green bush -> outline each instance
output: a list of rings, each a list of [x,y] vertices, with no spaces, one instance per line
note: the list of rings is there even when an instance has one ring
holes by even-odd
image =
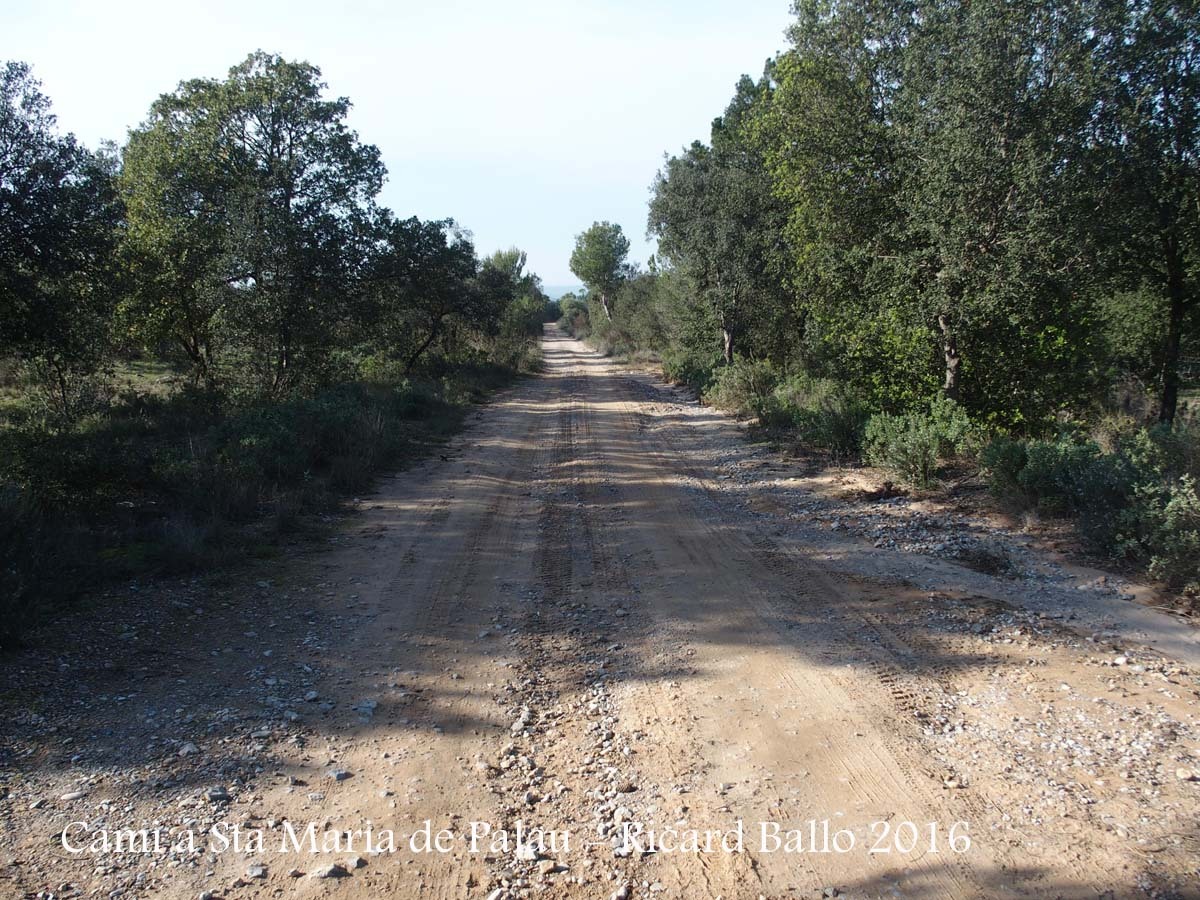
[[[861,450],[868,414],[863,405],[843,397],[832,396],[821,399],[814,408],[796,410],[793,419],[797,442],[804,447],[827,451],[835,461],[849,460],[858,454]]]
[[[767,361],[736,359],[732,364],[719,367],[715,371],[711,382],[704,394],[704,401],[709,405],[744,416],[757,416],[761,414],[779,381],[779,375]]]
[[[832,380],[818,379],[802,375],[793,375],[780,380],[759,412],[760,425],[773,428],[795,428],[806,412],[812,412],[828,406],[839,405],[845,398],[844,393]]]
[[[1019,509],[1035,509],[1046,516],[1076,516],[1081,531],[1090,544],[1109,552],[1119,543],[1124,514],[1138,485],[1153,477],[1153,471],[1138,465],[1126,454],[1105,454],[1096,443],[1065,438],[1054,441],[1021,442],[1003,438],[992,442],[980,456],[981,465],[988,473],[993,494]]]
[[[972,441],[974,434],[972,423],[966,411],[953,400],[940,396],[930,402],[928,420],[937,437],[939,457],[948,458],[964,452]]]
[[[1168,477],[1180,477],[1186,475],[1200,478],[1200,427],[1194,423],[1180,422],[1175,427],[1159,424],[1132,432],[1119,442],[1116,449],[1130,458],[1133,463],[1143,469],[1153,469]]]
[[[1090,488],[1097,479],[1097,462],[1102,454],[1099,447],[1092,442],[1080,443],[1068,439],[1054,442],[1036,441],[1027,444],[1025,466],[1018,475],[1018,481],[1026,493],[1034,502],[1039,511],[1051,515],[1064,515],[1078,512],[1091,505]]]
[[[574,337],[581,340],[589,336],[591,330],[589,310],[586,301],[570,293],[560,300],[559,306],[561,314],[558,323],[561,330]]]
[[[10,642],[38,613],[111,579],[158,572],[180,572],[243,553],[250,542],[295,529],[304,515],[332,507],[343,494],[367,488],[379,468],[396,463],[420,444],[439,439],[456,427],[467,405],[511,377],[511,372],[484,359],[445,366],[441,377],[392,383],[358,382],[332,386],[308,398],[234,405],[189,390],[167,397],[126,397],[101,414],[48,430],[35,424],[0,428],[0,646]]]
[[[927,487],[934,480],[941,461],[963,452],[971,432],[971,422],[963,409],[950,400],[939,398],[931,401],[928,410],[896,415],[881,413],[872,416],[866,425],[864,440],[866,460],[872,464],[891,469],[907,482],[919,487]]]
[[[1179,481],[1157,493],[1146,507],[1144,515],[1148,534],[1147,549],[1150,555],[1149,570],[1152,576],[1162,579],[1171,587],[1193,594],[1200,593],[1200,496],[1197,492],[1197,480],[1190,476],[1183,476]]]
[[[661,361],[664,378],[674,383],[687,385],[702,394],[712,382],[720,359],[719,354],[693,350],[686,348],[670,348],[662,353]]]
[[[807,450],[827,452],[835,461],[847,460],[857,455],[861,449],[864,429],[869,413],[863,405],[833,381],[802,376],[791,376],[777,382],[770,394],[762,399],[756,412],[761,426],[775,430],[791,432],[799,446]]]
[[[866,458],[869,463],[892,470],[905,481],[919,487],[927,487],[932,483],[939,464],[937,435],[928,422],[918,417],[877,414],[868,421],[865,434]]]
[[[1083,539],[1099,551],[1147,565],[1151,574],[1177,589],[1200,591],[1200,500],[1197,496],[1195,429],[1186,425],[1171,429],[1160,426],[1122,434],[1107,453],[1094,441],[1060,440],[1022,442],[1003,438],[993,441],[981,454],[980,463],[989,474],[992,492],[1009,503],[1051,515],[1075,517]]]
[[[985,446],[979,456],[980,467],[988,474],[990,490],[992,494],[1007,504],[1022,508],[1028,507],[1030,503],[1019,478],[1028,460],[1025,442],[1000,435]]]

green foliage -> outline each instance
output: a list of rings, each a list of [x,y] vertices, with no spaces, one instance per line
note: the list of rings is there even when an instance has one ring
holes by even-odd
[[[715,350],[707,351],[683,347],[666,349],[661,356],[664,377],[673,383],[686,385],[702,394],[711,384],[721,361],[720,353]]]
[[[1162,336],[1167,317],[1166,300],[1149,287],[1136,290],[1107,290],[1100,293],[1096,300],[1098,321],[1107,359],[1119,371],[1133,374],[1148,384],[1153,384],[1162,367]]]
[[[1143,533],[1142,544],[1151,554],[1149,568],[1151,575],[1164,581],[1171,587],[1196,595],[1200,593],[1200,496],[1197,492],[1197,482],[1194,476],[1184,476],[1177,482],[1148,497],[1139,496],[1139,507],[1145,511],[1141,517]]]
[[[759,423],[765,428],[789,434],[801,448],[810,451],[826,452],[834,461],[844,462],[855,458],[861,449],[865,425],[869,415],[868,409],[855,397],[833,381],[800,375],[780,379],[758,411]]]
[[[118,282],[114,252],[122,210],[113,185],[113,158],[89,152],[70,135],[58,136],[49,102],[26,64],[11,62],[0,68],[0,356],[16,355],[35,374],[60,416],[69,418],[83,412],[79,399],[90,392],[82,385],[109,357],[110,318]]]
[[[570,269],[589,289],[597,294],[608,319],[613,315],[608,303],[629,273],[627,266],[627,257],[630,245],[620,226],[609,222],[595,222],[591,227],[577,236],[574,249],[570,258]]]
[[[1077,163],[1086,143],[1086,54],[1081,50],[1086,24],[1075,13],[1032,3],[918,4],[911,6],[802,2],[791,34],[794,47],[775,66],[779,85],[760,120],[759,133],[778,193],[790,203],[789,235],[796,261],[792,277],[842,378],[855,383],[881,407],[909,406],[930,396],[939,384],[980,420],[1039,427],[1059,405],[1074,402],[1092,391],[1096,348],[1090,338],[1090,313],[1079,293],[1082,234]]]
[[[496,333],[491,340],[490,359],[498,365],[517,371],[532,371],[540,368],[540,352],[538,343],[547,314],[545,298],[531,294],[519,297],[507,306],[501,316]]]
[[[979,460],[981,468],[988,473],[990,489],[995,496],[1018,507],[1025,506],[1029,504],[1019,476],[1028,462],[1026,442],[1005,436],[995,438],[981,449]]]
[[[73,597],[107,578],[209,565],[304,521],[307,513],[328,508],[457,423],[464,407],[518,372],[538,366],[537,340],[551,305],[516,247],[479,261],[468,234],[451,221],[401,219],[374,204],[385,174],[378,151],[348,128],[349,100],[328,97],[317,67],[257,51],[221,79],[191,79],[156,101],[121,153],[91,153],[55,131],[49,104],[23,63],[0,68],[0,365],[6,380],[0,432],[0,641],[8,641],[38,608]],[[152,389],[118,394],[109,372],[132,357],[152,360],[181,375]]]
[[[586,300],[569,293],[560,298],[559,303],[560,316],[559,325],[565,332],[576,338],[583,339],[590,335],[590,316]]]
[[[369,268],[369,342],[381,352],[403,361],[404,373],[408,374],[446,331],[452,317],[469,321],[476,316],[485,320],[490,306],[502,307],[506,297],[500,292],[510,292],[507,274],[488,269],[485,284],[471,285],[477,271],[474,247],[452,220],[424,222],[414,217],[399,222],[384,215],[379,225],[380,238]]]
[[[124,319],[135,336],[148,343],[167,341],[182,349],[195,376],[211,386],[235,380],[256,393],[282,396],[320,373],[353,311],[349,305],[371,232],[374,203],[385,173],[376,148],[362,144],[344,122],[351,106],[346,98],[326,99],[318,68],[258,52],[230,70],[225,81],[194,79],[156,100],[148,121],[130,135],[120,184],[128,210],[126,250],[138,287],[124,303]]]
[[[1106,451],[1093,441],[1079,441],[1068,437],[1053,441],[1026,442],[1009,439],[994,440],[981,454],[981,462],[989,474],[993,492],[1017,508],[1034,509],[1048,515],[1067,515],[1077,517],[1082,535],[1096,550],[1147,564],[1152,574],[1177,589],[1200,590],[1200,501],[1195,494],[1199,461],[1196,427],[1179,426],[1172,428],[1160,426],[1128,433],[1113,449]]]
[[[1145,296],[1150,312],[1161,314],[1156,353],[1139,361],[1156,369],[1160,420],[1169,423],[1176,419],[1181,381],[1180,364],[1187,337],[1196,338],[1196,292],[1195,267],[1200,248],[1200,227],[1195,211],[1200,192],[1200,70],[1200,7],[1191,1],[1165,0],[1158,2],[1116,2],[1099,4],[1094,21],[1094,63],[1097,75],[1094,104],[1097,114],[1092,130],[1101,138],[1093,152],[1092,169],[1105,189],[1098,193],[1098,224],[1104,239],[1098,258],[1113,289],[1138,292]],[[1146,317],[1138,314],[1129,323],[1136,329]]]
[[[622,285],[618,293],[613,323],[620,331],[623,348],[630,352],[641,350],[650,353],[659,353],[670,343],[673,326],[673,315],[672,304],[676,299],[671,295],[672,286],[669,281],[653,273],[637,273],[629,277]]]
[[[904,480],[918,487],[928,487],[933,482],[938,466],[938,436],[927,420],[921,417],[880,414],[872,417],[866,428],[867,459],[873,464],[891,469]]]
[[[749,330],[752,316],[778,305],[782,298],[783,234],[786,210],[772,191],[770,180],[750,133],[756,109],[770,89],[767,76],[758,84],[743,76],[727,114],[714,122],[711,148],[695,141],[681,156],[669,158],[655,180],[648,221],[649,230],[658,237],[659,253],[688,281],[697,301],[707,304],[722,331],[724,362],[732,364],[735,350]]]
[[[834,461],[845,462],[854,459],[861,450],[868,413],[862,405],[844,396],[835,394],[827,397],[814,406],[798,408],[792,412],[792,422],[798,444],[804,448],[826,451]]]
[[[1091,442],[1077,443],[1070,439],[1055,441],[1038,441],[1028,444],[1026,464],[1018,476],[1018,482],[1029,497],[1033,498],[1039,511],[1051,515],[1075,515],[1090,518],[1121,507],[1128,501],[1137,477],[1136,470],[1123,455],[1103,454],[1098,446]]]
[[[510,377],[509,370],[486,364],[458,369],[443,379],[382,384],[361,382],[332,386],[310,397],[253,404],[232,410],[211,393],[183,392],[166,397],[127,396],[106,411],[53,432],[0,429],[0,645],[10,642],[38,614],[105,580],[147,572],[185,571],[236,556],[247,542],[269,539],[273,530],[295,530],[309,515],[335,507],[341,495],[365,489],[380,469],[396,465],[454,430],[468,405]]]
[[[952,400],[940,398],[929,403],[928,410],[896,415],[882,413],[872,416],[866,426],[864,441],[867,459],[873,464],[891,469],[908,482],[919,487],[928,487],[935,478],[940,462],[962,452],[966,446],[972,427],[966,412]]]
[[[713,406],[744,416],[760,416],[779,381],[779,375],[768,361],[760,360],[749,360],[738,358],[728,365],[721,366],[715,370],[712,380],[703,395],[704,401]]]

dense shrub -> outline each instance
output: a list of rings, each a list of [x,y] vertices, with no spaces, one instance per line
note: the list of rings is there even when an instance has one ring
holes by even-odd
[[[1023,508],[1030,505],[1019,477],[1027,462],[1027,451],[1025,442],[1001,435],[995,438],[982,449],[979,458],[980,467],[988,474],[990,489],[994,496],[1015,507]]]
[[[868,421],[865,434],[866,460],[872,464],[890,469],[910,484],[921,487],[927,487],[932,483],[938,467],[938,437],[925,419],[905,415],[897,416],[877,414]]]
[[[1157,427],[1120,434],[1107,453],[1097,442],[1064,438],[1053,441],[1020,441],[1004,438],[995,440],[981,453],[980,462],[990,477],[991,491],[1017,509],[1034,509],[1046,515],[1075,517],[1085,540],[1098,551],[1148,565],[1150,572],[1173,587],[1200,591],[1200,501],[1196,494],[1197,430],[1191,426]]]
[[[756,412],[761,426],[769,429],[790,432],[800,449],[827,453],[833,459],[839,461],[850,459],[859,453],[868,412],[864,405],[839,385],[827,379],[817,379],[806,376],[792,376],[778,381],[769,395],[762,399]]]
[[[1017,509],[1035,509],[1044,515],[1077,517],[1082,532],[1091,544],[1106,551],[1112,550],[1118,542],[1124,516],[1138,484],[1153,478],[1153,471],[1137,465],[1129,456],[1119,453],[1105,453],[1093,441],[1079,441],[1068,437],[1057,440],[1020,442],[1009,439],[998,439],[984,449],[980,457],[981,466],[988,472],[993,493]]]
[[[732,364],[719,367],[714,371],[711,382],[704,394],[704,401],[713,406],[743,416],[760,416],[779,381],[779,375],[767,361],[736,359]]]
[[[925,487],[933,482],[941,461],[963,452],[971,432],[971,422],[963,409],[950,400],[938,397],[929,404],[928,410],[895,415],[884,413],[875,414],[867,423],[864,440],[866,458],[870,463],[893,470],[903,479],[916,486]]]
[[[1178,482],[1163,489],[1139,504],[1146,530],[1143,549],[1150,553],[1149,571],[1152,575],[1168,583],[1171,587],[1200,595],[1200,496],[1197,492],[1197,481],[1191,476],[1183,476]]]
[[[801,447],[825,451],[836,461],[846,461],[856,456],[861,450],[865,426],[869,415],[861,404],[841,396],[830,396],[820,400],[815,407],[799,409],[794,414],[793,419],[797,442]]]
[[[363,381],[329,387],[311,397],[227,407],[203,392],[183,391],[167,397],[128,396],[101,414],[52,431],[30,427],[0,429],[0,646],[10,642],[40,612],[108,579],[155,572],[181,572],[245,553],[277,533],[296,529],[309,514],[326,510],[346,494],[367,488],[376,472],[421,446],[450,432],[470,403],[511,377],[511,371],[486,362],[448,367],[440,378],[412,379],[393,384]]]
[[[711,385],[719,360],[718,354],[712,352],[698,351],[685,348],[670,348],[661,354],[661,363],[664,377],[673,383],[686,385],[702,393]]]

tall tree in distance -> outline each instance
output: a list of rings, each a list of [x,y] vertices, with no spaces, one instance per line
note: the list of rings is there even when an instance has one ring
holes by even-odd
[[[597,294],[607,319],[612,320],[611,302],[628,274],[627,258],[630,244],[619,225],[607,222],[595,222],[591,227],[577,236],[575,246],[569,262],[571,271],[591,290]]]
[[[49,385],[61,413],[72,413],[72,381],[95,370],[109,350],[109,321],[116,298],[116,270],[113,252],[122,213],[113,182],[115,159],[82,148],[72,135],[59,136],[49,102],[26,64],[11,61],[0,68],[0,354],[15,354]]]

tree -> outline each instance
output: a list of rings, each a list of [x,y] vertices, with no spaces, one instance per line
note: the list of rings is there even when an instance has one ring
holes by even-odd
[[[1102,5],[1098,56],[1104,79],[1097,134],[1105,169],[1116,174],[1109,182],[1110,253],[1119,282],[1131,291],[1146,287],[1166,299],[1159,358],[1159,418],[1169,424],[1177,417],[1181,347],[1188,315],[1196,306],[1195,274],[1200,244],[1200,10],[1195,3],[1166,0],[1111,0]]]
[[[907,2],[802,0],[790,50],[775,67],[779,85],[762,129],[777,193],[791,206],[788,232],[794,255],[793,283],[839,373],[868,389],[872,400],[885,407],[921,403],[939,382],[942,394],[1011,424],[1037,419],[1088,391],[1095,368],[1087,297],[1090,187],[1080,176],[1092,99],[1087,4],[1046,4],[1031,0],[911,0]]]
[[[116,292],[116,271],[113,261],[113,249],[122,213],[113,185],[114,159],[93,153],[78,144],[72,135],[58,136],[49,102],[25,63],[9,62],[0,71],[0,352],[13,353],[36,368],[51,384],[61,412],[71,413],[71,381],[77,376],[93,372],[110,349],[109,323]]]
[[[124,151],[120,185],[128,216],[123,251],[131,276],[131,290],[121,303],[120,318],[131,337],[158,350],[166,343],[181,350],[195,380],[215,388],[224,354],[222,327],[228,305],[236,298],[231,287],[242,279],[230,258],[234,243],[229,221],[237,181],[228,166],[221,82],[206,79],[184,82],[174,93],[161,96],[153,105],[147,122],[131,132]]]
[[[551,309],[557,310],[557,305],[552,305],[541,287],[541,279],[534,273],[526,270],[527,254],[516,247],[494,253],[483,262],[478,280],[482,287],[485,278],[492,277],[495,286],[490,292],[494,301],[499,301],[500,309],[488,321],[491,340],[491,355],[494,361],[517,369],[526,359],[530,343],[540,334],[544,322],[557,316],[551,314]]]
[[[150,325],[148,336],[170,335],[183,347],[199,376],[212,380],[216,361],[230,363],[261,392],[279,395],[316,374],[348,318],[372,235],[375,201],[385,172],[376,147],[362,144],[344,122],[350,107],[347,98],[323,99],[324,85],[317,67],[258,52],[230,70],[225,81],[193,80],[155,102],[148,121],[132,135],[127,149],[123,185],[130,211],[129,248],[147,286],[134,299],[130,320]]]
[[[795,343],[806,353],[812,372],[847,382],[869,402],[887,409],[921,402],[932,390],[927,327],[884,307],[877,275],[894,252],[887,229],[898,216],[893,118],[904,48],[912,14],[910,6],[864,0],[836,4],[819,0],[803,0],[795,5],[797,19],[789,32],[792,48],[777,58],[771,72],[775,83],[752,127],[776,196],[786,206],[788,257],[785,273],[795,306]]]
[[[628,273],[627,260],[630,244],[619,225],[606,222],[595,222],[591,227],[577,236],[574,250],[569,263],[571,271],[590,289],[598,294],[606,316],[611,322],[612,314],[610,303]]]
[[[732,363],[736,344],[747,329],[751,314],[766,316],[773,310],[772,301],[780,295],[782,239],[786,210],[774,195],[761,158],[752,145],[747,126],[756,102],[770,89],[767,78],[758,84],[744,76],[726,114],[714,122],[711,148],[696,142],[679,157],[670,158],[655,180],[648,221],[649,231],[658,236],[660,253],[691,280],[701,300],[711,306],[722,333],[725,364]]]
[[[467,234],[451,220],[423,222],[415,217],[397,221],[386,215],[380,225],[381,241],[373,257],[368,277],[375,306],[373,325],[376,341],[390,353],[402,356],[406,374],[412,370],[443,333],[449,318],[456,313],[471,316],[469,306],[480,293],[472,284],[477,272],[474,248]]]
[[[942,392],[948,397],[1014,422],[1027,421],[1081,396],[1090,388],[1092,318],[1083,287],[1089,277],[1087,216],[1092,187],[1079,180],[1092,101],[1087,15],[1085,5],[1047,5],[1037,0],[988,0],[984,2],[918,3],[920,25],[909,34],[893,114],[897,214],[888,239],[895,260],[889,260],[890,296],[936,333],[942,358]]]

